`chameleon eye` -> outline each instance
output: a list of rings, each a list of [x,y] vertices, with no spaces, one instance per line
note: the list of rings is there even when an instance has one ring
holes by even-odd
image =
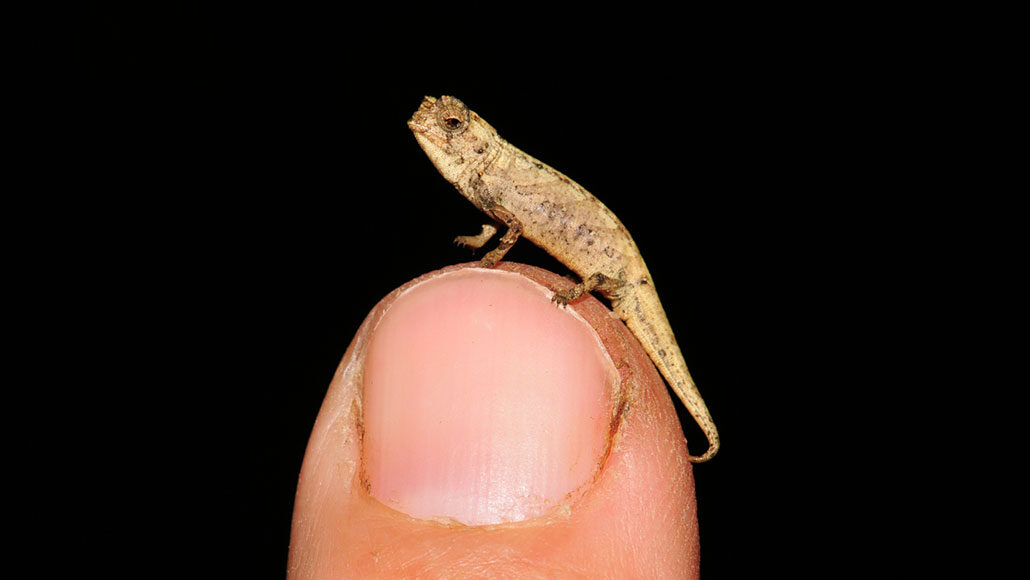
[[[466,130],[469,124],[470,115],[468,110],[461,101],[452,97],[441,97],[436,114],[437,122],[444,131],[451,134],[457,134]]]

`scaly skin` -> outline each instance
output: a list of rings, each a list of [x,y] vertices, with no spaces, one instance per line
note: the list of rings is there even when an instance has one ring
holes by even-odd
[[[709,439],[709,448],[702,456],[690,458],[695,462],[707,461],[719,450],[719,437],[712,418],[689,373],[643,259],[629,233],[613,213],[594,196],[566,176],[504,141],[487,122],[454,97],[443,96],[439,99],[427,96],[408,123],[417,140],[439,172],[479,209],[508,228],[497,247],[482,258],[483,267],[493,267],[522,235],[577,273],[584,281],[569,291],[555,293],[554,300],[563,305],[595,289],[611,301],[613,309],[642,344],[647,353]],[[457,242],[479,248],[497,231],[486,225],[479,236],[458,236]]]

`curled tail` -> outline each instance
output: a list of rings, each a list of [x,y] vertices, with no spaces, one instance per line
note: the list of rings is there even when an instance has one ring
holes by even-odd
[[[664,378],[707,437],[709,445],[708,449],[700,456],[689,456],[690,461],[696,463],[708,461],[718,452],[720,445],[718,432],[710,413],[694,382],[673,334],[663,309],[653,289],[649,300],[640,300],[637,296],[627,295],[615,309],[640,342]]]
[[[659,363],[654,354],[651,355],[661,373],[704,433],[710,446],[701,456],[689,456],[690,462],[699,463],[710,460],[718,451],[720,447],[720,440],[718,432],[710,413],[691,376],[681,353],[677,345],[673,342],[671,350],[667,345],[664,349],[666,354],[664,362]]]

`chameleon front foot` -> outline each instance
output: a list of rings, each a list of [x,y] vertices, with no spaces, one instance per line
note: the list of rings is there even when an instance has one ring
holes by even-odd
[[[457,236],[453,242],[459,246],[479,249],[496,234],[497,228],[491,224],[484,224],[480,234],[476,235],[467,235]]]
[[[523,227],[520,221],[508,210],[500,206],[493,206],[490,211],[490,215],[508,227],[507,231],[501,238],[497,247],[486,254],[481,260],[480,265],[484,268],[493,268],[505,255],[522,233]],[[497,229],[492,226],[484,226],[484,230],[480,237],[486,233],[488,227],[493,228],[495,234]]]

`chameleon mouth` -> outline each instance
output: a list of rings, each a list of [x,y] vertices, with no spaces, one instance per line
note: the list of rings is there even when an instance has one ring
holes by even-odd
[[[426,96],[413,116],[409,120],[407,124],[410,130],[417,133],[429,133],[429,127],[426,122],[430,116],[430,112],[437,100],[434,97]]]
[[[428,129],[425,125],[420,124],[413,119],[412,119],[407,122],[407,124],[410,130],[417,133],[428,133]]]
[[[441,154],[444,147],[444,143],[440,142],[437,136],[426,127],[416,122],[409,122],[409,127],[412,131],[413,135],[420,146],[426,153],[431,155]]]

